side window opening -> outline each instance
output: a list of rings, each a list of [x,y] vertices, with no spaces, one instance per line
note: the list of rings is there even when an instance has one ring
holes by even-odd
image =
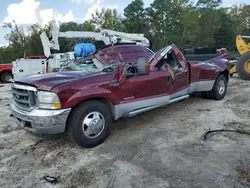
[[[165,55],[155,66],[157,68],[159,69],[157,70],[162,70],[160,69],[166,70],[165,67],[166,69],[166,64],[167,64],[174,70],[178,69],[181,65],[174,52],[172,51],[171,51]]]
[[[181,66],[179,61],[176,56],[174,52],[169,53],[171,54],[166,54],[168,55],[167,62],[173,70],[176,69],[177,69]]]

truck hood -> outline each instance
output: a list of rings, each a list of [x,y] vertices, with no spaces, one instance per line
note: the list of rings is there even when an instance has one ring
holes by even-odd
[[[49,73],[43,74],[33,75],[21,78],[15,80],[15,82],[20,83],[27,84],[35,86],[39,89],[42,90],[49,91],[56,86],[62,84],[69,82],[78,78],[87,76],[92,73],[87,72],[77,71],[72,71],[68,72],[66,71],[64,72]]]

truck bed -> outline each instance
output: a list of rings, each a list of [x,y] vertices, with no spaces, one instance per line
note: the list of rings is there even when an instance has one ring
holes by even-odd
[[[227,50],[223,50],[223,51],[219,49],[218,51],[216,48],[202,48],[194,49],[196,48],[192,48],[190,49],[185,49],[183,50],[183,54],[187,61],[191,62],[202,62],[210,60],[218,57],[220,58],[224,58],[228,59],[229,58],[228,55]]]
[[[185,59],[190,62],[201,62],[209,60],[215,58],[219,56],[221,56],[221,54],[194,54],[190,55],[184,55]]]

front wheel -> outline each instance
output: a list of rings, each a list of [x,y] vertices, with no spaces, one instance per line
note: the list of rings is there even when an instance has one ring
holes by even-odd
[[[3,73],[1,77],[1,81],[4,83],[10,83],[13,78],[13,75],[11,73],[7,72]]]
[[[69,118],[67,127],[68,129],[68,133],[71,139],[76,143],[81,146],[85,148],[91,148],[101,144],[108,136],[110,128],[112,121],[112,117],[111,113],[109,109],[106,105],[101,102],[97,101],[88,101],[81,104],[73,110]]]

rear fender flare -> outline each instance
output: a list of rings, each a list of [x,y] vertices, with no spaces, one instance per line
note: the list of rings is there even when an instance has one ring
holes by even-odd
[[[221,60],[216,60],[216,69],[212,77],[212,80],[216,80],[217,78],[220,74],[224,74],[228,81],[229,77],[229,71],[227,65],[228,64],[226,64],[224,59],[219,59]]]
[[[226,77],[227,81],[229,81],[230,73],[228,69],[226,68],[223,70],[224,69],[216,71],[212,78],[212,80],[216,80],[218,77],[218,76],[222,74]]]

